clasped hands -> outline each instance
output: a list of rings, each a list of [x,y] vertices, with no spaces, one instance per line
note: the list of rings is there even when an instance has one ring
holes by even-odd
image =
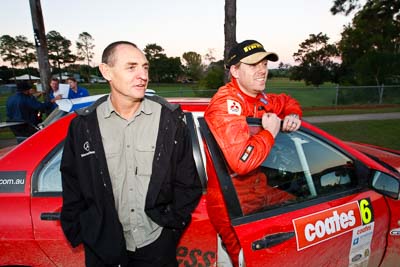
[[[281,130],[285,132],[291,132],[295,131],[299,129],[301,125],[301,120],[300,120],[298,115],[296,114],[291,114],[286,116],[283,120],[283,121],[274,113],[264,113],[262,117],[262,125],[265,130],[267,130],[275,137],[279,132]]]

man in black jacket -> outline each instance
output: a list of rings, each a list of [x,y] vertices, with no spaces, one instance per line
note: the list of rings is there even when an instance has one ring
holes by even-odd
[[[184,114],[179,106],[170,104],[160,97],[145,97],[145,92],[148,82],[148,62],[144,54],[133,43],[122,41],[111,44],[104,50],[100,67],[101,74],[110,82],[111,94],[103,97],[90,107],[77,111],[78,115],[71,123],[65,144],[61,165],[63,192],[63,205],[61,215],[61,222],[64,233],[73,247],[84,243],[86,266],[177,266],[176,247],[183,231],[190,221],[192,212],[197,205],[202,191],[194,161],[189,131],[183,119]]]

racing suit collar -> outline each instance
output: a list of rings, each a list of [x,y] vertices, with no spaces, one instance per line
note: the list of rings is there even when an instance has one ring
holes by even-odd
[[[264,96],[264,94],[262,93],[258,93],[256,97],[253,97],[248,95],[243,92],[239,86],[238,82],[237,82],[236,78],[232,77],[231,76],[231,81],[235,89],[236,88],[237,88],[241,97],[247,102],[250,104],[254,104],[257,103],[258,100]]]

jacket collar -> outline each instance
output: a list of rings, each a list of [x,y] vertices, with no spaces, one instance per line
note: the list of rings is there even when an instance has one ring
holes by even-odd
[[[109,95],[105,95],[97,100],[92,105],[79,109],[75,111],[78,115],[85,116],[89,115],[91,113],[96,110],[97,107],[102,103],[106,101]]]
[[[91,113],[96,110],[97,107],[108,99],[109,95],[109,94],[100,98],[95,102],[91,105],[77,110],[75,112],[79,115],[85,116],[90,114]],[[167,101],[163,98],[156,95],[152,96],[145,96],[145,98],[156,102],[167,108],[173,112],[177,110],[179,108],[179,104],[172,104]]]
[[[258,93],[256,97],[253,97],[246,94],[241,90],[238,83],[236,78],[232,77],[231,79],[231,83],[234,89],[235,88],[237,91],[237,95],[244,101],[251,104],[256,103],[259,101],[260,101],[265,104],[269,103],[268,102],[267,99],[267,95],[263,92]]]
[[[118,113],[115,109],[111,101],[111,96],[110,94],[108,98],[107,98],[105,107],[102,109],[100,110],[102,111],[100,115],[106,118],[110,117],[113,112],[115,112],[117,115]],[[138,109],[135,113],[135,114],[139,114],[142,113],[147,115],[152,114],[153,111],[152,110],[151,105],[149,105],[148,99],[144,98],[141,102]]]

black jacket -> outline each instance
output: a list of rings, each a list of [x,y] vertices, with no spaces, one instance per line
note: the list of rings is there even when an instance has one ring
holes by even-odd
[[[96,113],[97,106],[106,100],[107,96],[101,98],[92,105],[79,111],[78,116],[72,120],[65,143],[61,165],[63,193],[63,204],[61,214],[61,223],[64,233],[73,247],[82,243],[101,259],[105,264],[117,264],[125,261],[126,247],[122,227],[119,221],[115,205],[113,193]],[[172,105],[159,97],[155,96],[147,98],[162,104],[160,123],[148,192],[146,197],[145,212],[152,220],[161,226],[174,229],[178,236],[191,220],[191,213],[197,205],[202,191],[193,156],[192,147],[189,131],[183,120],[184,114],[178,105]]]

